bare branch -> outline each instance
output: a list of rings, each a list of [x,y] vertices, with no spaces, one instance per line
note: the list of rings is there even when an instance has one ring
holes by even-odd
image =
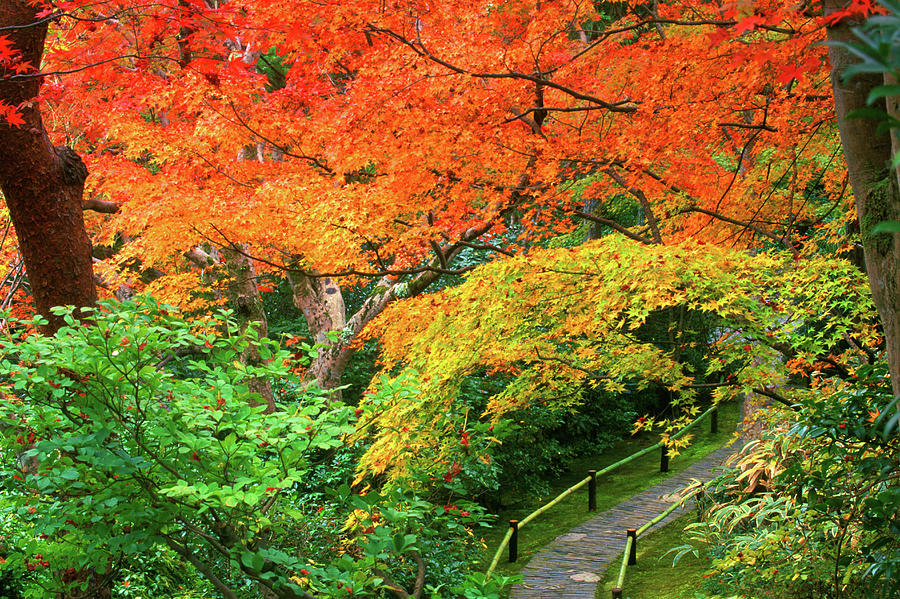
[[[118,203],[102,200],[95,198],[93,198],[82,202],[82,210],[88,210],[106,214],[118,213],[120,207]]]
[[[383,28],[369,23],[367,31],[385,35],[407,46],[419,55],[428,59],[456,73],[482,79],[515,79],[527,81],[560,91],[574,98],[594,104],[611,112],[633,113],[638,110],[633,101],[627,99],[614,102],[609,102],[588,94],[579,92],[571,88],[546,79],[538,75],[510,71],[506,72],[472,72],[462,67],[453,64],[434,55],[425,46],[421,39],[413,41],[390,29]]]
[[[447,269],[448,267],[446,255],[437,242],[433,240],[430,240],[429,243],[431,247],[439,261],[440,265],[442,269]]]
[[[182,254],[188,259],[197,266],[201,268],[205,268],[217,264],[216,259],[211,255],[198,247],[195,247]]]
[[[583,219],[587,220],[607,226],[631,239],[646,245],[652,245],[653,241],[630,231],[624,227],[613,221],[599,217],[593,215],[582,211],[574,211],[573,214]]]
[[[505,124],[522,119],[526,116],[537,111],[556,112],[562,112],[566,113],[575,112],[583,112],[606,109],[602,106],[582,106],[580,107],[532,107],[518,113],[513,117],[505,120],[500,124]]]
[[[329,174],[334,174],[334,171],[325,163],[318,158],[302,154],[298,154],[290,152],[283,146],[274,142],[269,138],[263,135],[257,130],[249,126],[240,115],[234,103],[230,102],[229,104],[236,119],[238,120],[239,124],[252,134],[267,143],[281,152],[285,155],[303,160]]]
[[[371,278],[379,278],[385,276],[399,276],[419,274],[429,272],[437,274],[460,275],[474,269],[475,265],[468,266],[457,269],[445,269],[431,265],[428,265],[406,269],[398,269],[386,268],[376,271],[366,271],[355,269],[347,269],[342,271],[326,272],[318,272],[308,271],[247,253],[245,250],[239,248],[220,230],[214,225],[209,226],[225,241],[225,245],[235,246],[234,251],[239,254],[285,272],[296,272],[312,278],[351,276],[357,276]],[[220,244],[221,240],[216,240],[194,228],[195,233],[214,244]]]
[[[477,244],[462,240],[457,242],[458,244],[472,249],[481,250],[486,250],[496,252],[511,257],[515,256],[515,253],[505,249],[489,243],[485,243]]]
[[[759,130],[763,130],[777,133],[778,129],[769,125],[763,124],[755,125],[743,123],[733,122],[721,122],[717,124],[722,127],[731,127],[744,129]]]
[[[753,392],[770,398],[796,411],[800,409],[793,404],[786,398],[768,389],[756,388],[751,389]]]
[[[769,238],[783,245],[795,255],[798,255],[798,250],[794,247],[785,239],[770,231],[761,228],[751,223],[742,221],[722,215],[718,213],[694,206],[681,209],[678,214],[694,212],[704,214],[713,218],[751,230],[759,234]]]
[[[415,583],[413,595],[414,599],[421,599],[425,581],[425,563],[418,551],[413,549],[410,552],[417,564],[418,569],[417,576]]]
[[[410,594],[398,584],[385,572],[379,569],[372,569],[374,574],[382,579],[389,591],[390,591],[396,596],[401,599],[410,599]]]
[[[652,208],[648,199],[642,190],[628,184],[626,180],[611,167],[603,170],[609,176],[617,183],[638,199],[645,213],[654,243],[662,246],[662,240],[658,225],[658,221],[653,213]]]

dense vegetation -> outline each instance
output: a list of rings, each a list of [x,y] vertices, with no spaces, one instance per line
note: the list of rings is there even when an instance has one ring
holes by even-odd
[[[0,430],[0,595],[11,599],[104,597],[495,599],[515,578],[481,573],[495,515],[545,497],[572,461],[624,451],[629,432],[664,441],[675,458],[691,440],[672,434],[709,406],[746,399],[758,436],[706,491],[676,554],[701,558],[697,595],[709,597],[897,597],[900,590],[900,185],[897,174],[900,2],[856,0],[719,2],[708,0],[426,2],[259,0],[11,0],[0,3],[0,186],[6,205],[0,248]]]

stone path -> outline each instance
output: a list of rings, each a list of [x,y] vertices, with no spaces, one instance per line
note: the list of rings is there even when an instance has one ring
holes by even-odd
[[[597,583],[610,565],[618,566],[620,561],[612,562],[625,551],[626,529],[640,527],[680,499],[678,492],[689,484],[692,479],[711,480],[726,457],[737,450],[738,444],[721,448],[677,474],[599,514],[557,538],[532,557],[522,571],[523,581],[512,589],[509,599],[594,599]],[[687,506],[678,509],[651,529],[646,534],[676,518],[692,506],[687,501]],[[638,538],[638,547],[643,536]]]

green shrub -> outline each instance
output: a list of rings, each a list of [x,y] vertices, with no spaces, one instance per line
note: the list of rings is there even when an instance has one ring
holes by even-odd
[[[698,539],[707,542],[715,567],[709,578],[716,592],[765,597],[804,598],[900,598],[900,449],[900,437],[897,433],[897,401],[892,399],[885,377],[885,367],[864,365],[856,369],[856,379],[852,384],[838,383],[836,389],[805,400],[780,432],[747,448],[733,470],[715,481],[701,506],[705,512],[704,521],[693,526]]]
[[[91,323],[75,321],[70,311],[61,310],[68,324],[51,337],[20,332],[0,341],[0,376],[6,387],[0,407],[3,465],[0,483],[0,585],[15,580],[7,595],[37,597],[94,584],[113,588],[116,596],[202,597],[257,597],[264,593],[280,598],[381,596],[393,584],[413,585],[421,557],[432,585],[445,575],[468,594],[480,592],[478,581],[466,582],[465,565],[472,558],[471,529],[484,516],[480,511],[436,506],[398,487],[382,494],[355,495],[345,485],[328,497],[321,487],[348,480],[356,450],[344,442],[355,429],[355,409],[329,400],[313,387],[302,385],[293,377],[286,353],[250,329],[242,332],[226,311],[204,321],[189,322],[148,298],[94,310]],[[247,385],[253,378],[266,378],[289,390],[290,401],[268,414]],[[250,344],[256,347],[265,364],[247,367],[239,358]]]

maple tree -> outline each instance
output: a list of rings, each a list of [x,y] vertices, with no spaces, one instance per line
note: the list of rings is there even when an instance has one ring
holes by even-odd
[[[382,340],[384,371],[373,387],[390,386],[390,378],[418,380],[419,393],[414,400],[366,400],[367,421],[381,432],[361,462],[361,473],[404,473],[411,459],[419,467],[446,468],[459,451],[460,422],[447,417],[466,401],[460,394],[466,377],[482,371],[513,375],[512,381],[489,399],[485,415],[493,423],[531,405],[578,405],[597,388],[613,393],[630,393],[658,385],[673,392],[673,411],[663,418],[642,418],[638,427],[657,426],[665,436],[699,413],[698,393],[706,391],[716,402],[753,392],[786,406],[824,391],[817,379],[826,376],[848,377],[855,364],[867,363],[879,336],[870,325],[873,307],[867,293],[865,276],[846,261],[815,258],[795,264],[789,257],[767,254],[754,256],[704,245],[642,247],[633,241],[610,236],[578,247],[543,250],[479,268],[463,285],[413,300],[384,312],[370,332]],[[672,313],[661,336],[641,334],[654,317]],[[700,315],[706,322],[705,333],[686,323],[688,314]],[[813,378],[812,386],[782,384],[791,377]],[[688,359],[690,351],[704,354],[699,366]],[[459,332],[448,340],[446,330]],[[397,421],[408,424],[398,431]]]
[[[358,2],[333,4],[198,1],[147,5],[129,2],[59,3],[45,69],[44,102],[54,107],[51,128],[87,152],[89,198],[120,209],[91,223],[95,243],[125,244],[100,266],[110,285],[142,286],[133,268],[165,275],[146,285],[147,290],[182,303],[220,258],[216,248],[232,247],[255,258],[256,271],[287,271],[315,339],[330,344],[312,371],[325,386],[337,385],[356,336],[391,301],[426,290],[464,251],[511,253],[586,219],[651,245],[697,237],[741,247],[771,244],[798,250],[815,226],[836,241],[850,220],[824,72],[823,29],[813,13],[775,2],[720,4],[696,1],[674,5],[646,3],[511,2],[495,5]],[[355,314],[346,314],[340,288],[372,278],[370,297]],[[604,199],[616,194],[640,223],[617,217]],[[342,342],[329,341],[327,331],[343,331]]]
[[[826,77],[825,26],[871,7],[865,3],[792,6],[765,1],[725,4],[697,1],[672,5],[642,2],[462,4],[356,2],[316,5],[244,1],[222,3],[67,2],[47,7],[38,17],[55,21],[45,59],[41,101],[54,108],[48,126],[84,150],[90,172],[89,200],[111,212],[90,223],[96,243],[113,245],[116,253],[100,261],[100,271],[112,287],[125,283],[185,304],[195,289],[225,284],[232,303],[249,319],[263,322],[255,279],[266,271],[286,273],[315,340],[327,345],[310,371],[326,387],[337,386],[361,329],[395,299],[420,294],[443,274],[461,272],[453,263],[464,250],[511,254],[587,220],[646,245],[677,245],[693,238],[740,248],[777,246],[800,256],[825,243],[843,243],[854,225]],[[340,287],[368,281],[372,292],[355,314],[347,314]],[[19,113],[9,108],[10,132]]]
[[[49,19],[36,19],[34,5],[24,1],[4,2],[0,11],[0,110],[5,118],[0,128],[0,186],[17,233],[37,310],[50,318],[49,329],[53,330],[62,323],[48,309],[59,304],[93,305],[96,300],[89,241],[82,217],[82,194],[87,171],[79,155],[66,146],[52,146],[46,130],[37,98],[42,79],[38,74]]]

